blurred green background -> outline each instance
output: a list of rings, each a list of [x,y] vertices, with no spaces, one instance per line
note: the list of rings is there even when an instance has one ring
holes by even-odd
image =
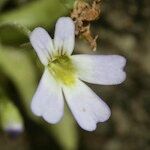
[[[91,25],[92,30],[95,35],[99,35],[97,52],[92,52],[87,42],[83,39],[76,38],[76,45],[74,53],[87,53],[110,54],[119,54],[125,56],[127,60],[127,64],[125,69],[127,73],[127,79],[123,84],[115,86],[103,86],[89,85],[99,96],[103,98],[110,107],[112,111],[112,115],[108,121],[104,123],[99,124],[95,132],[88,132],[81,129],[76,123],[67,107],[62,121],[56,125],[51,125],[45,122],[41,119],[33,115],[30,110],[30,103],[39,81],[42,74],[43,68],[31,46],[27,35],[29,31],[35,27],[40,26],[45,27],[53,37],[55,22],[61,16],[69,16],[75,0],[0,0],[0,150],[149,150],[150,148],[150,43],[150,0],[108,0],[102,1],[101,10],[101,16],[99,20],[93,22]],[[16,119],[22,126],[22,130],[17,132],[10,131],[5,128],[7,123],[13,123]]]

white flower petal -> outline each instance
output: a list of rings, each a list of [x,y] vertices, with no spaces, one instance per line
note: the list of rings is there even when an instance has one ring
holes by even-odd
[[[52,39],[51,38],[45,29],[41,28],[42,27],[38,27],[36,28],[31,32],[30,37],[30,41],[38,56],[41,61],[44,65],[47,65],[48,63],[48,59],[49,59],[52,52],[54,48],[53,47]]]
[[[73,55],[72,58],[73,61],[76,66],[77,66],[78,70],[78,74],[80,79],[87,82],[97,84],[110,85],[119,84],[125,80],[126,76],[125,71],[124,73],[123,69],[126,63],[126,59],[124,57],[117,55]]]
[[[56,24],[55,31],[55,35],[54,39],[55,49],[59,51],[63,50],[63,54],[65,52],[70,55],[72,52],[74,48],[75,33],[75,29],[74,24],[71,18],[69,17],[62,17],[59,19],[58,20]]]
[[[60,120],[63,115],[64,104],[62,92],[61,88],[56,82],[53,77],[52,77],[47,69],[46,69],[39,84],[38,88],[34,96],[31,104],[31,108],[34,114],[38,116],[43,116],[43,117],[47,122],[52,123],[56,123]]]
[[[74,116],[78,123],[81,127],[82,128],[88,131],[92,131],[96,129],[96,123],[105,121],[109,118],[111,113],[109,108],[106,103],[97,96],[89,87],[85,85],[82,81],[78,80],[75,86],[71,88],[67,87],[63,87],[64,94],[67,102]]]

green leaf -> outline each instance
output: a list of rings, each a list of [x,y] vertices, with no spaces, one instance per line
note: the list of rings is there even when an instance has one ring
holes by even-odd
[[[58,0],[68,9],[72,9],[74,4],[75,0]]]
[[[21,24],[28,27],[43,26],[51,27],[56,19],[61,16],[67,14],[69,11],[69,9],[66,9],[65,4],[64,4],[58,0],[36,0],[38,1],[33,1],[23,6],[18,9],[13,10],[7,13],[5,13],[0,16],[0,22],[2,23],[6,23],[10,22],[10,23],[14,22],[20,24]],[[69,0],[72,2],[74,2],[74,0]],[[71,9],[71,6],[70,7]]]
[[[19,30],[17,31],[21,31],[19,32],[27,36],[29,35],[31,31],[26,27],[20,24],[14,23],[1,23],[0,26],[0,30],[3,30],[3,28],[11,28],[11,30],[14,29]],[[7,33],[7,32],[6,31],[6,33]]]
[[[78,136],[77,129],[74,118],[72,117],[74,116],[72,116],[70,111],[68,111],[68,108],[65,108],[65,112],[63,117],[61,121],[57,124],[50,127],[49,129],[53,134],[55,138],[60,144],[63,148],[65,150],[74,150],[78,149]]]
[[[29,113],[29,107],[32,96],[36,87],[35,85],[36,83],[36,78],[35,69],[26,51],[21,49],[16,49],[9,47],[0,46],[0,65],[3,69],[4,71],[7,75],[15,84],[22,97],[24,101],[23,102]]]
[[[30,30],[27,28],[19,24],[15,23],[2,23],[4,24],[0,24],[0,41],[3,45],[18,46],[20,47],[20,45],[27,42],[28,40],[28,35],[30,34]]]

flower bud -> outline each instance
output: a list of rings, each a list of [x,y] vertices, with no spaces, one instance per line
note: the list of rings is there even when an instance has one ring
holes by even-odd
[[[6,98],[2,98],[1,100],[0,98],[0,121],[2,129],[8,133],[13,136],[17,136],[19,134],[23,132],[24,128],[24,126],[22,118],[17,108],[10,100]]]

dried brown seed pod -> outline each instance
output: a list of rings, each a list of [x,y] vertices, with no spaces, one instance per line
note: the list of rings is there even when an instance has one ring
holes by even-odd
[[[96,39],[97,41],[98,36],[93,37],[92,33],[90,29],[90,25],[91,21],[94,21],[98,19],[100,15],[100,0],[93,0],[92,4],[90,4],[82,0],[77,0],[75,3],[74,8],[71,14],[71,18],[74,20],[75,26],[75,34],[78,36],[83,36],[89,43],[93,50],[96,50],[97,46]]]

